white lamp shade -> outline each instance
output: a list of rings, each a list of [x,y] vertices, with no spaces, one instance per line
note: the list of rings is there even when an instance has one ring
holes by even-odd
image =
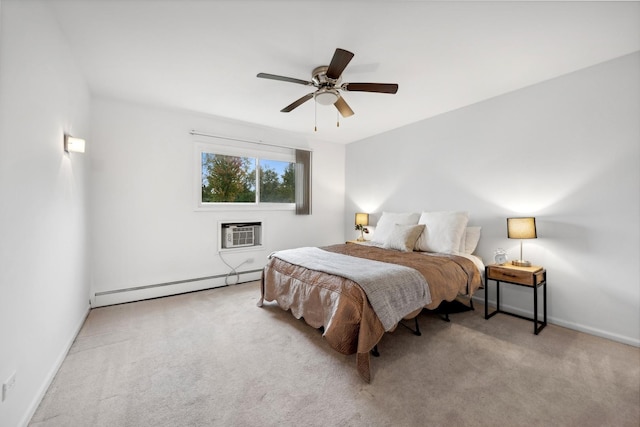
[[[525,217],[521,218],[507,218],[508,238],[513,239],[530,239],[537,238],[536,225],[534,217]]]
[[[360,225],[367,226],[368,224],[369,219],[369,215],[366,213],[356,213],[355,216],[355,225]]]
[[[338,100],[339,96],[336,90],[330,89],[325,90],[321,89],[315,93],[314,97],[317,103],[324,105],[332,105]]]

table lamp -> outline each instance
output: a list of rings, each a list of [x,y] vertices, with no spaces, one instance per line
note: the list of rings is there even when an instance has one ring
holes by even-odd
[[[369,217],[368,213],[356,213],[355,216],[355,223],[356,229],[360,231],[360,237],[356,240],[359,241],[364,241],[364,231],[366,226],[368,226]]]
[[[523,244],[522,239],[530,239],[537,238],[535,218],[533,217],[522,217],[518,218],[507,218],[508,239],[521,239],[520,244],[520,259],[511,261],[514,266],[522,266],[527,267],[532,266],[530,262],[523,259],[522,250],[522,246]]]

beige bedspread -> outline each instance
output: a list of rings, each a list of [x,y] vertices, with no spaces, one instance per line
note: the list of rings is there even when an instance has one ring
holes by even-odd
[[[324,337],[332,348],[343,354],[357,353],[356,360],[358,372],[368,383],[371,379],[369,354],[384,334],[384,328],[371,307],[363,291],[358,284],[348,279],[290,264],[277,258],[272,258],[264,269],[262,277],[262,297],[258,305],[262,305],[262,301],[276,301],[282,309],[291,311],[296,318],[304,317],[306,323],[315,328],[324,327]],[[435,254],[412,252],[408,253],[355,244],[341,244],[322,248],[328,251],[348,255],[407,266],[418,270],[426,279],[430,289],[432,301],[426,308],[436,308],[443,300],[452,301],[458,294],[471,295],[481,286],[480,273],[472,262],[466,258],[453,255]],[[406,316],[407,320],[414,317],[422,310],[417,310]]]

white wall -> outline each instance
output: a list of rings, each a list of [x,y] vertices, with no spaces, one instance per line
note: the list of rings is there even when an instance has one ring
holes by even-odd
[[[91,194],[90,198],[92,231],[91,248],[92,294],[98,294],[93,304],[100,305],[152,297],[225,284],[223,278],[124,292],[109,292],[205,277],[227,274],[230,270],[217,255],[218,220],[263,220],[264,238],[262,250],[223,254],[225,260],[234,267],[250,257],[255,262],[241,266],[238,271],[258,270],[263,267],[269,254],[274,250],[305,245],[322,245],[340,242],[343,238],[344,188],[344,146],[329,143],[310,145],[303,139],[269,129],[187,112],[157,109],[104,98],[94,98],[92,106]],[[243,210],[195,211],[194,184],[194,137],[188,133],[193,129],[203,132],[312,150],[313,212],[311,216],[297,215],[292,211],[259,211]],[[243,280],[259,278],[259,273],[243,276]],[[231,284],[236,282],[235,276],[230,278]]]
[[[26,425],[73,340],[89,309],[89,293],[86,256],[85,171],[87,159],[81,154],[65,154],[63,150],[63,135],[65,131],[82,138],[89,135],[89,94],[86,83],[77,68],[57,24],[51,17],[47,5],[38,1],[2,0],[0,15],[0,383],[5,382],[15,371],[15,386],[5,401],[0,403],[0,426]]]
[[[534,215],[537,220],[539,239],[524,241],[525,258],[547,268],[549,285],[548,303],[550,322],[640,346],[640,86],[640,54],[636,53],[352,144],[347,147],[345,232],[351,232],[353,212],[445,210],[468,210],[471,214],[470,224],[482,226],[482,236],[477,253],[490,263],[497,246],[507,249],[511,259],[518,259],[520,242],[506,239],[506,217],[517,215]],[[503,293],[505,305],[522,313],[532,313],[532,291],[506,286]]]

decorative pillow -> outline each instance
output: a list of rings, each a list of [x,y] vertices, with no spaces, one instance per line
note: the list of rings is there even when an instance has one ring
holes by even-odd
[[[460,252],[467,254],[472,254],[475,250],[479,241],[481,232],[481,227],[477,226],[471,226],[466,228],[466,231],[461,241]]]
[[[445,211],[441,212],[423,212],[418,222],[420,224],[425,224],[426,228],[416,243],[415,249],[421,251],[456,254],[459,253],[461,240],[465,232],[469,217],[468,212],[458,212]]]
[[[375,227],[372,239],[373,242],[384,244],[388,236],[392,233],[395,224],[406,225],[417,225],[421,214],[415,213],[399,213],[383,212]]]
[[[459,247],[458,249],[458,253],[465,253],[466,245],[466,230],[462,235]]]
[[[395,224],[391,233],[387,238],[383,245],[383,248],[401,250],[399,251],[409,252],[413,251],[416,242],[425,228],[425,225],[401,225]]]

